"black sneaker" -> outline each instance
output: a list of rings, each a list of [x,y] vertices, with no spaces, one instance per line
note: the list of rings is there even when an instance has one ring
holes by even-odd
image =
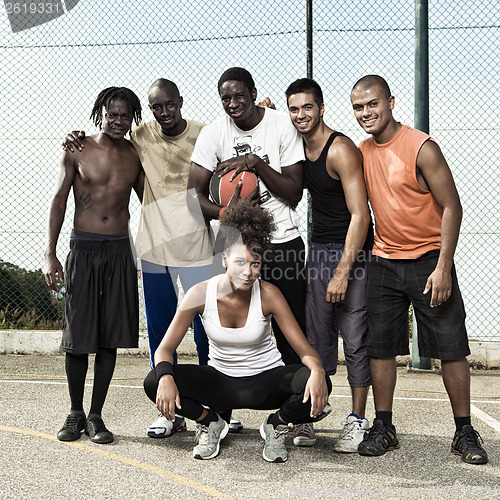
[[[57,438],[62,441],[73,441],[79,439],[81,435],[82,430],[84,429],[86,418],[84,414],[69,414],[63,426],[59,431],[57,435]]]
[[[396,430],[393,425],[385,426],[384,425],[381,419],[375,419],[372,426],[366,434],[363,440],[358,447],[358,454],[365,456],[380,456],[386,453],[386,451],[391,451],[400,447],[396,434]]]
[[[102,419],[98,417],[94,417],[90,418],[87,418],[85,425],[85,434],[87,434],[94,443],[105,444],[113,442],[114,438],[113,434],[106,428],[104,423]]]
[[[470,425],[464,425],[460,431],[456,431],[452,442],[451,449],[452,452],[461,456],[462,461],[469,464],[484,464],[488,462],[487,454],[479,442],[484,442],[483,441],[478,432]]]

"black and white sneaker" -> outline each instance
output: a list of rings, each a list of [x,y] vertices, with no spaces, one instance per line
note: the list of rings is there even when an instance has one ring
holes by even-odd
[[[486,464],[488,460],[487,454],[480,442],[484,442],[483,441],[478,432],[470,425],[464,425],[460,431],[456,431],[452,442],[451,449],[452,452],[461,456],[462,461],[469,464]]]
[[[381,419],[375,419],[372,426],[365,435],[364,439],[361,442],[358,447],[358,454],[365,456],[380,456],[389,451],[399,448],[399,444],[396,433],[396,429],[393,425],[385,426],[384,425]]]
[[[231,418],[229,424],[229,433],[241,433],[244,427],[242,423],[238,420],[233,418]]]
[[[157,419],[148,427],[147,431],[147,435],[152,438],[163,438],[171,436],[174,434],[186,431],[187,429],[186,422],[184,417],[176,415],[174,421],[169,421],[160,413]]]

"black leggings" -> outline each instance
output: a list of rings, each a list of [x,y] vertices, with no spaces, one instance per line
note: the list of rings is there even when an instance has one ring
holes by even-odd
[[[102,348],[96,353],[94,365],[94,379],[91,406],[89,414],[100,415],[104,404],[115,367],[117,352],[117,348]],[[65,364],[71,403],[71,411],[83,411],[83,402],[85,383],[88,366],[88,354],[73,354],[66,352]]]
[[[302,403],[305,388],[310,372],[308,368],[300,364],[277,367],[253,376],[241,377],[232,377],[222,373],[210,366],[184,365],[174,365],[175,381],[179,391],[182,407],[177,413],[193,420],[199,419],[205,406],[215,409],[233,409],[244,408],[260,410],[269,410],[279,408],[281,417],[284,421],[294,423],[302,423],[315,421],[310,415],[311,407],[309,399],[306,403]],[[147,396],[155,403],[158,384],[156,374],[153,369],[144,380],[144,388]],[[331,383],[329,377],[325,375],[329,394],[331,390]]]

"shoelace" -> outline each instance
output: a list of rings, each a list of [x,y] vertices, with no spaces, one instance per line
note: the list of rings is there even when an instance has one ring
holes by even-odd
[[[89,420],[89,424],[93,427],[96,433],[104,431],[107,431],[106,426],[105,428],[104,422],[100,419],[91,419],[93,420]]]
[[[374,425],[369,431],[367,435],[368,438],[376,438],[385,434],[385,427],[383,426],[378,426]]]
[[[464,434],[464,437],[466,441],[469,445],[480,446],[479,440],[481,443],[485,443],[481,437],[478,432],[474,429],[472,429],[472,430]]]
[[[68,415],[68,416],[65,423],[65,427],[76,427],[77,424],[80,417],[79,415]]]
[[[274,434],[272,438],[272,440],[276,442],[277,441],[282,439],[284,440],[286,435],[288,432],[288,428],[283,429],[279,429],[275,428],[274,430]]]
[[[199,425],[196,430],[196,436],[199,440],[199,443],[206,442],[208,437],[208,426],[204,425]]]
[[[313,433],[313,424],[311,423],[303,423],[301,432],[298,433],[301,435],[312,435]]]
[[[210,430],[209,426],[203,425],[202,425],[197,428],[196,435],[197,436],[199,440],[199,444],[207,444],[211,441],[215,441],[217,440],[216,435],[216,431],[214,430]]]
[[[345,425],[344,426],[340,434],[339,435],[339,439],[342,439],[352,431],[353,431],[357,424],[358,425],[359,425],[359,421],[357,420],[354,421],[349,423],[348,425],[344,424],[341,421],[341,425]]]

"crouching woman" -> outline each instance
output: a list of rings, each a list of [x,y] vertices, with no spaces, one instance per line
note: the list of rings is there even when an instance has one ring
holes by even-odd
[[[214,409],[224,410],[235,409],[278,410],[267,417],[260,427],[260,433],[265,442],[262,458],[270,462],[285,462],[288,458],[284,440],[290,423],[303,423],[316,421],[327,404],[331,383],[323,368],[319,355],[306,339],[281,292],[273,285],[259,279],[262,256],[270,247],[270,236],[274,226],[271,215],[266,211],[241,201],[234,207],[228,208],[219,219],[225,242],[222,258],[226,272],[192,287],[185,296],[155,355],[155,367],[144,380],[145,392],[167,419],[174,420],[176,413],[196,422],[198,442],[193,451],[194,458],[211,459],[218,455],[221,441],[228,433],[228,425]],[[173,364],[173,356],[197,312],[201,316],[209,341],[209,366],[189,364]],[[272,315],[276,319],[287,340],[299,356],[302,364],[285,366],[278,350],[272,340],[270,325]]]

